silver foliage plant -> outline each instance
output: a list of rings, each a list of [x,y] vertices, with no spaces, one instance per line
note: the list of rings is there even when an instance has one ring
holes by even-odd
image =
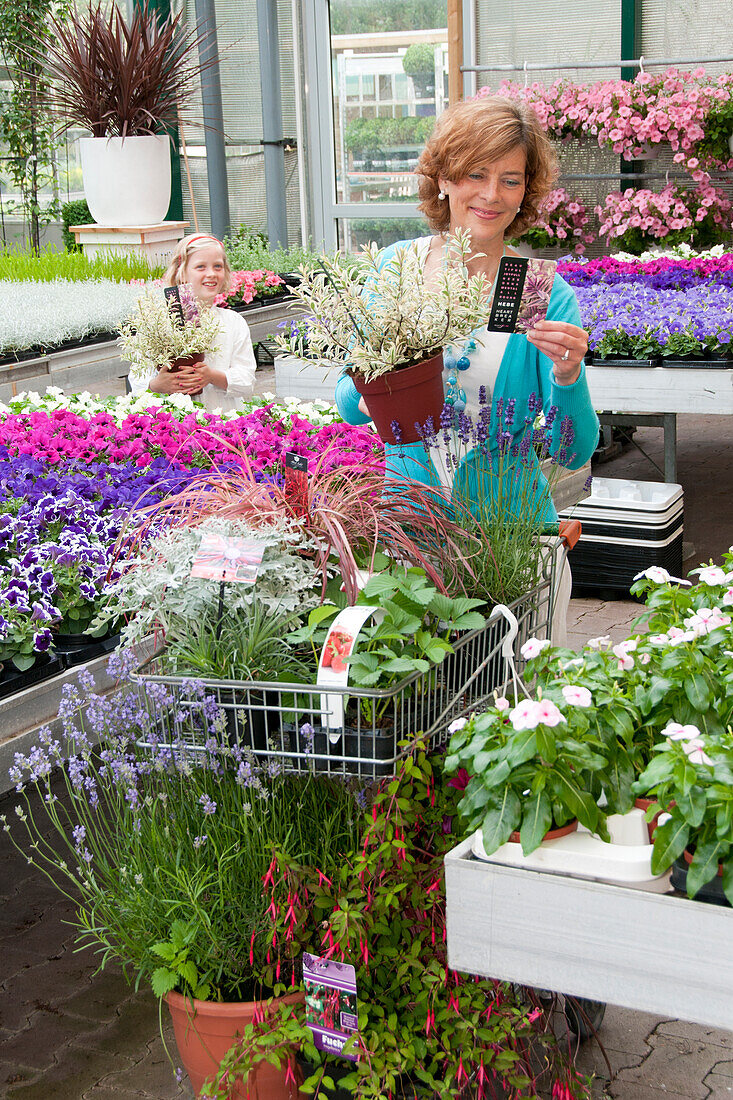
[[[317,547],[296,521],[283,518],[274,524],[255,528],[245,520],[209,519],[197,526],[171,529],[153,538],[134,557],[125,560],[124,572],[118,581],[107,588],[104,606],[95,620],[96,625],[113,622],[123,615],[128,621],[122,632],[122,641],[128,645],[136,644],[152,632],[162,632],[180,642],[192,631],[192,626],[216,611],[219,599],[220,581],[190,577],[191,567],[204,532],[268,540],[255,584],[230,583],[226,585],[225,605],[228,619],[240,614],[244,620],[255,602],[273,612],[297,612],[305,615],[320,602],[321,572],[315,570],[314,559]]]
[[[3,281],[1,285],[2,305],[0,312],[0,353],[25,350],[36,347],[52,347],[68,340],[79,339],[98,332],[115,332],[122,321],[131,310],[140,293],[140,287],[122,284],[111,280],[78,281],[60,279],[49,282]]]
[[[323,257],[319,267],[301,267],[301,284],[292,291],[297,299],[296,309],[307,312],[306,334],[280,335],[275,339],[280,350],[306,363],[352,370],[368,381],[395,369],[422,361],[451,343],[466,337],[487,322],[489,281],[484,274],[469,276],[466,265],[471,255],[470,232],[462,231],[448,238],[444,265],[427,285],[421,256],[415,243],[397,249],[392,259],[384,263],[384,251],[372,244],[356,257]]]

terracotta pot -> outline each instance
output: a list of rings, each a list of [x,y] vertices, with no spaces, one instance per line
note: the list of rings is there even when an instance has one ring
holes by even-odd
[[[369,382],[365,382],[362,376],[357,373],[352,375],[356,389],[366,400],[370,413],[382,442],[390,444],[418,442],[422,437],[415,427],[416,422],[422,427],[431,416],[437,431],[445,400],[442,380],[443,358],[440,353],[415,365],[392,370]],[[396,438],[392,426],[395,421],[399,424],[400,438]]]
[[[170,1010],[177,1045],[181,1061],[189,1076],[193,1089],[198,1097],[205,1081],[213,1079],[223,1057],[230,1049],[247,1024],[252,1022],[258,1007],[261,1013],[265,1006],[258,1001],[235,1003],[200,1001],[173,992],[164,997]],[[292,1052],[290,1082],[287,1068],[278,1069],[264,1060],[250,1073],[246,1084],[241,1081],[233,1085],[230,1095],[231,1100],[298,1100],[301,1096],[298,1085],[302,1080]],[[292,1004],[304,1001],[304,993],[295,993],[274,1001],[268,1011],[276,1011],[278,1004]]]
[[[651,821],[647,822],[648,835],[650,843],[653,842],[653,836],[657,826],[658,820],[662,813],[661,808],[654,816]],[[642,797],[636,797],[634,803],[635,807],[641,809],[646,813],[649,807],[656,802],[656,800]]]
[[[171,373],[177,373],[184,367],[191,366],[203,362],[205,358],[204,352],[190,355],[178,357],[172,360],[168,368]],[[190,394],[190,396],[198,396],[204,391],[200,389]]]
[[[578,830],[578,820],[574,819],[563,826],[549,830],[542,839],[544,840],[553,840],[570,834]],[[515,843],[520,843],[520,831],[513,831],[510,836],[509,841]]]

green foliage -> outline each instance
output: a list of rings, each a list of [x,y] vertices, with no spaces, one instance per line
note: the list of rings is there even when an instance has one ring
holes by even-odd
[[[366,817],[362,845],[345,856],[340,867],[329,877],[281,857],[268,887],[272,931],[280,953],[296,965],[304,950],[355,965],[358,1002],[358,1035],[350,1041],[359,1057],[338,1084],[357,1098],[460,1096],[490,1097],[495,1074],[515,1098],[536,1097],[543,1084],[549,1089],[562,1057],[548,1027],[546,1017],[524,1000],[520,990],[451,970],[447,961],[443,856],[455,842],[445,825],[455,813],[457,792],[441,783],[440,764],[419,746],[402,763],[396,779],[383,782]],[[210,1085],[203,1095],[225,1097],[228,1081],[241,1077],[262,1057],[283,1064],[287,1041],[302,1045],[305,1058],[317,1067],[302,1087],[304,1092],[322,1098],[335,1096],[333,1067],[345,1065],[315,1050],[302,1007],[285,1008],[246,1032],[225,1058],[215,1085]],[[547,1074],[536,1077],[529,1058],[530,1042],[536,1053],[545,1048],[535,1064],[548,1066]],[[576,1081],[566,1098],[590,1095]]]
[[[402,60],[404,72],[409,76],[428,75],[434,75],[435,67],[435,47],[431,43],[412,43],[407,49]]]
[[[161,276],[164,265],[153,263],[145,257],[128,254],[118,254],[112,251],[90,258],[80,252],[58,251],[51,247],[38,251],[6,247],[0,249],[0,280],[43,282],[62,280],[84,281],[106,279],[121,283],[128,283],[134,279],[148,281]]]
[[[474,715],[451,739],[445,764],[448,775],[463,767],[470,777],[458,809],[467,835],[481,828],[486,853],[490,854],[509,840],[511,832],[519,832],[524,855],[534,852],[550,828],[562,826],[575,818],[590,831],[608,839],[604,814],[597,805],[601,784],[614,744],[609,748],[595,727],[595,715],[580,706],[566,708],[564,716],[552,703],[553,691],[542,691],[543,700],[550,705],[545,717],[528,728],[531,717],[524,722],[512,719],[506,706],[489,708],[485,713]]]
[[[377,5],[371,0],[332,0],[330,5],[331,27],[332,34],[351,34],[371,32],[413,31],[417,28],[444,28],[447,24],[447,0],[382,0]]]
[[[731,156],[729,145],[729,139],[733,131],[733,100],[729,95],[722,99],[713,101],[705,118],[704,135],[695,145],[695,154],[706,167],[712,167],[721,164],[727,164]]]
[[[405,116],[398,118],[357,118],[348,123],[345,129],[344,140],[346,149],[351,152],[377,153],[394,147],[405,146],[422,147],[431,135],[436,121],[434,116],[423,117]]]
[[[209,1000],[212,987],[207,983],[201,983],[196,965],[189,957],[195,950],[195,941],[198,929],[196,922],[177,919],[172,922],[169,939],[152,945],[152,952],[164,960],[167,966],[154,969],[151,979],[152,988],[155,995],[160,998],[180,986],[190,990],[193,997],[199,1000]]]
[[[52,121],[41,105],[50,88],[42,61],[43,50],[50,40],[47,22],[49,15],[63,16],[66,9],[66,0],[4,0],[0,7],[0,55],[9,72],[12,86],[10,93],[4,97],[0,114],[0,139],[8,156],[7,172],[21,196],[20,208],[29,222],[29,238],[31,246],[37,250],[40,246],[40,227],[53,219],[58,209],[54,168],[54,154],[58,144],[54,137]],[[42,187],[51,185],[54,197],[50,203],[41,205],[40,194]]]
[[[82,246],[76,242],[75,236],[70,231],[70,225],[77,225],[92,224],[94,221],[85,198],[67,202],[61,206],[62,234],[65,249],[69,252],[82,252]]]
[[[357,651],[341,661],[350,668],[349,682],[356,687],[382,689],[388,688],[416,673],[425,673],[443,661],[447,654],[454,652],[450,639],[458,633],[483,627],[486,619],[476,609],[483,605],[481,600],[442,595],[428,580],[423,570],[417,568],[403,569],[389,565],[385,558],[382,564],[386,569],[369,578],[355,604],[378,607],[373,623],[365,625],[360,632]],[[329,630],[325,622],[339,610],[326,604],[313,609],[307,625],[289,635],[289,641],[296,644],[308,641],[314,646],[314,655],[320,652]],[[378,725],[380,717],[394,704],[391,698],[384,700],[361,698],[359,704],[366,721]],[[332,656],[335,661],[342,659],[338,651]]]
[[[319,254],[311,248],[306,246],[287,249],[271,249],[265,234],[242,225],[235,233],[225,238],[223,242],[232,270],[268,270],[281,275],[295,272],[300,266],[312,264]]]

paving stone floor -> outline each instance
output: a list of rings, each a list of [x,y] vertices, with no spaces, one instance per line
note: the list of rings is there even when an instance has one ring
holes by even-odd
[[[0,837],[0,1097],[11,1100],[157,1100],[193,1096],[188,1084],[177,1085],[160,1037],[157,1005],[149,993],[135,994],[115,969],[97,973],[95,959],[89,951],[76,952],[68,922],[74,909]],[[733,1096],[733,1033],[610,1006],[599,1035],[613,1071],[612,1080],[597,1044],[585,1043],[576,1057],[582,1071],[595,1074],[596,1096],[618,1100],[719,1100]],[[733,540],[731,493],[733,485],[733,450],[730,445],[733,417],[685,416],[678,417],[678,451],[680,478],[685,490],[685,533],[695,549],[688,564],[717,557]],[[572,600],[569,621],[570,644],[580,644],[593,635],[608,634],[620,641],[641,610],[635,602],[594,597]],[[637,452],[629,450],[594,472],[605,476],[661,480]],[[662,432],[644,428],[635,436],[653,458],[662,463]],[[163,1034],[176,1065],[175,1047],[167,1023]],[[274,389],[272,377],[263,376],[259,389]],[[13,796],[6,797],[0,812],[12,811]]]

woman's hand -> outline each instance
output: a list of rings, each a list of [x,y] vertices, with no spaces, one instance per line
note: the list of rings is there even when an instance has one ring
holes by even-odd
[[[544,320],[537,322],[534,328],[527,333],[527,340],[553,361],[555,381],[560,385],[571,385],[578,379],[582,360],[588,348],[588,335],[584,329],[570,323]]]

